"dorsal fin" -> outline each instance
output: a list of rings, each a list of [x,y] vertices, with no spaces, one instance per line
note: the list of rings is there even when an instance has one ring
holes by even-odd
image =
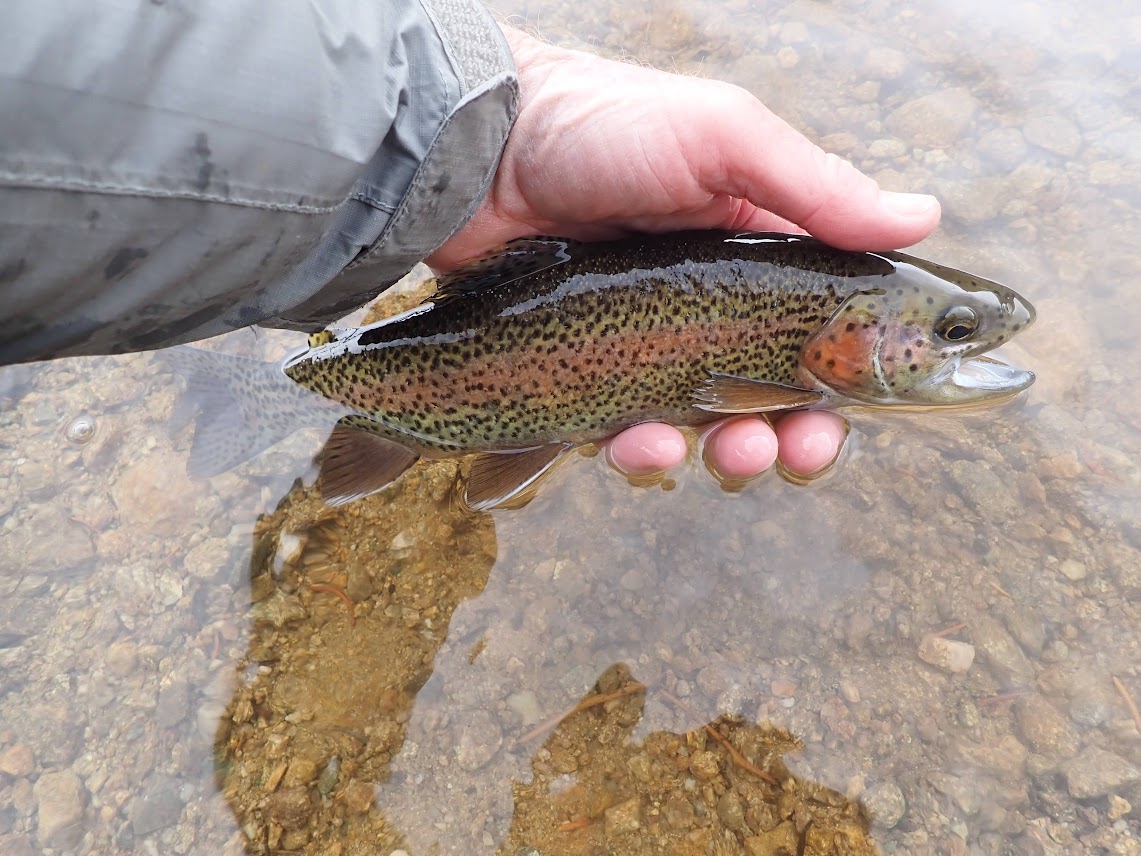
[[[485,255],[466,263],[463,267],[438,278],[436,290],[428,300],[436,305],[516,280],[521,277],[570,261],[570,252],[579,243],[568,239],[556,237],[539,236],[514,240],[507,243]]]

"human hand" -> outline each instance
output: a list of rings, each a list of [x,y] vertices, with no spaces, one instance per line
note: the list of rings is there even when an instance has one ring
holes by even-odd
[[[721,82],[679,76],[550,46],[506,28],[519,71],[522,104],[490,190],[471,221],[427,260],[432,267],[446,270],[517,237],[548,233],[581,240],[613,239],[630,233],[706,228],[808,232],[836,246],[854,249],[891,249],[913,244],[928,235],[939,222],[940,207],[934,197],[881,191],[875,182],[835,155],[825,153],[739,87]],[[773,429],[759,417],[738,417],[716,423],[704,437],[706,463],[723,475],[742,480],[769,468],[777,457],[793,473],[807,474],[829,464],[847,436],[843,420],[833,414],[814,412],[786,414]],[[608,455],[615,466],[632,475],[667,469],[685,459],[685,438],[670,426],[649,423],[625,431],[609,442]]]

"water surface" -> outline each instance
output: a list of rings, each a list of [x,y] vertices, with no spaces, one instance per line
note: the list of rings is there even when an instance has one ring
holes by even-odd
[[[734,82],[891,189],[934,191],[944,202],[944,225],[917,253],[1008,283],[1036,303],[1040,321],[1005,352],[1040,375],[1025,401],[989,411],[944,415],[852,411],[852,452],[831,476],[804,488],[770,475],[728,494],[692,460],[655,487],[631,487],[596,457],[575,458],[525,509],[470,516],[450,502],[454,464],[419,468],[386,493],[334,512],[306,491],[320,437],[304,433],[232,473],[199,483],[184,476],[188,436],[166,431],[181,383],[150,356],[73,360],[0,372],[0,831],[0,852],[167,853],[784,853],[1138,853],[1141,830],[1141,737],[1125,698],[1141,699],[1141,397],[1137,392],[1141,211],[1141,15],[1131,3],[1020,2],[730,2],[639,4],[520,2],[498,8],[559,43]],[[299,345],[291,336],[238,333],[215,346],[270,359]]]

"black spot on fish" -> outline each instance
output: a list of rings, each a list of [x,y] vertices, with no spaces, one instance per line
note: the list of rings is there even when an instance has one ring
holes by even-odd
[[[917,363],[913,363],[909,365],[909,370],[913,372],[917,371],[919,367]]]
[[[846,332],[851,332],[855,330],[856,324],[855,322],[849,322],[846,326]]]
[[[933,305],[934,303],[934,298],[930,296],[929,295],[926,299],[926,303],[929,305]]]

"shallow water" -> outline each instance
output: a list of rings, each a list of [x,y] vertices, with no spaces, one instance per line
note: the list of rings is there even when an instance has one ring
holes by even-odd
[[[1075,3],[725,2],[573,5],[521,3],[499,7],[558,42],[735,82],[891,189],[933,191],[944,200],[944,226],[917,253],[1008,283],[1035,302],[1040,321],[1004,352],[1040,375],[1025,401],[989,411],[949,415],[854,412],[851,454],[831,476],[804,488],[770,474],[737,493],[724,492],[693,460],[656,487],[631,487],[596,457],[571,460],[526,508],[471,517],[450,502],[453,463],[418,469],[384,494],[333,512],[304,490],[320,437],[304,433],[235,471],[202,484],[183,476],[188,438],[165,428],[181,384],[150,356],[70,361],[0,372],[0,852],[257,853],[712,853],[1095,853],[1141,853],[1141,737],[1125,698],[1141,699],[1141,397],[1137,393],[1141,211],[1141,14],[1128,2],[1105,3],[1094,16]],[[219,346],[271,359],[298,345],[288,336],[238,333]],[[975,655],[961,672],[938,661]]]

